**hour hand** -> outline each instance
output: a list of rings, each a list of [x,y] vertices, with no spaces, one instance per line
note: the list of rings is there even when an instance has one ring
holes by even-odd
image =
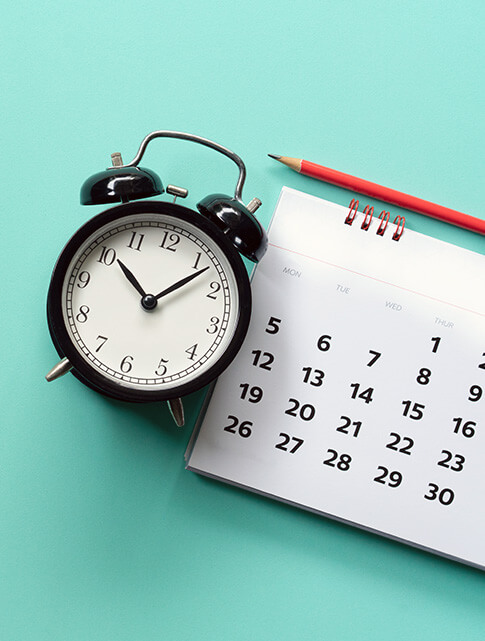
[[[178,281],[161,292],[156,295],[155,298],[157,300],[166,295],[185,285],[186,284],[209,269],[209,266],[208,266]]]
[[[119,265],[127,279],[141,296],[144,297],[147,295],[136,278],[132,272],[118,259],[117,260]]]

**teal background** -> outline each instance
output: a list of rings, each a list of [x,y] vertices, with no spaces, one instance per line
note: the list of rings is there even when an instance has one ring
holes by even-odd
[[[0,181],[2,305],[1,320],[0,535],[0,637],[7,641],[162,640],[330,639],[334,640],[483,639],[485,631],[485,575],[481,572],[186,472],[182,457],[204,393],[193,394],[187,401],[188,424],[182,431],[174,427],[165,406],[129,406],[103,399],[69,376],[49,385],[43,377],[57,359],[45,322],[45,299],[52,267],[65,241],[86,219],[103,209],[79,206],[78,191],[84,178],[108,165],[110,152],[119,151],[130,161],[146,133],[156,129],[184,130],[214,139],[242,155],[248,167],[245,201],[257,195],[264,203],[258,216],[267,225],[283,184],[347,205],[351,193],[300,176],[266,157],[267,152],[302,157],[484,218],[484,2],[285,1],[163,2],[152,0],[69,3],[20,1],[3,4],[0,77]],[[233,164],[209,150],[184,142],[159,140],[150,145],[143,163],[159,171],[164,181],[189,187],[189,207],[211,191],[232,192],[236,175]],[[484,254],[484,237],[407,212],[407,227]]]

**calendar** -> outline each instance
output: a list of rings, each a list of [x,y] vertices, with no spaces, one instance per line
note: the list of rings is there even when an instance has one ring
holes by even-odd
[[[185,454],[188,469],[398,540],[485,569],[485,256],[448,244],[391,223],[368,210],[349,209],[288,188],[283,188],[269,230],[269,250],[252,277],[253,315],[247,338],[234,362],[217,381]]]

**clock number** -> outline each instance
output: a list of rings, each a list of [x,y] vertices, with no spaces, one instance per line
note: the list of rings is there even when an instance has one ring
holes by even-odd
[[[421,368],[417,377],[416,380],[420,385],[426,385],[429,383],[430,379],[432,373],[430,369],[426,368]]]
[[[197,256],[194,265],[191,267],[194,269],[198,269],[199,264],[202,254],[202,252],[197,252]]]
[[[279,332],[280,328],[281,319],[274,317],[270,317],[265,332],[271,334],[275,334]]]
[[[463,422],[463,417],[457,417],[452,419],[455,423],[455,427],[453,431],[457,434],[460,433],[466,438],[472,438],[475,434],[476,422],[472,421],[467,421]]]
[[[166,375],[167,369],[168,369],[166,365],[169,361],[162,358],[161,359],[155,372],[156,375],[162,377]]]
[[[239,420],[236,416],[232,415],[228,415],[227,419],[228,418],[231,422],[222,429],[227,432],[241,436],[243,438],[249,438],[252,433],[250,426],[254,426],[252,422],[247,420],[239,422]]]
[[[323,335],[321,336],[320,336],[317,342],[317,348],[321,351],[327,351],[329,350],[331,346],[330,342],[332,337],[328,335]]]
[[[440,490],[439,486],[434,483],[429,483],[428,487],[429,493],[424,495],[424,498],[428,500],[434,500],[438,499],[441,504],[447,506],[453,502],[454,498],[454,491],[448,488],[444,488]]]
[[[258,403],[262,400],[263,396],[263,391],[260,387],[256,386],[251,387],[248,383],[244,383],[239,386],[242,390],[240,398],[244,400],[247,399],[251,403]]]
[[[349,385],[353,390],[351,396],[352,399],[360,398],[360,399],[364,400],[366,404],[372,402],[372,395],[375,389],[370,387],[363,391],[359,393],[360,383],[353,383]]]
[[[478,364],[478,368],[483,369],[485,370],[485,362]],[[485,352],[481,355],[485,357]]]
[[[293,454],[299,449],[304,442],[304,440],[297,437],[292,437],[285,433],[280,433],[279,435],[283,440],[275,445],[275,448]],[[287,447],[291,441],[295,441],[295,443],[290,449]]]
[[[161,244],[158,246],[169,251],[176,252],[176,247],[180,241],[180,236],[174,232],[170,233],[169,231],[163,231],[163,238]]]
[[[432,350],[433,353],[436,353],[441,340],[441,337],[434,337],[430,339],[434,344]]]
[[[349,471],[352,459],[349,454],[339,454],[336,450],[328,449],[327,452],[331,455],[323,461],[323,464],[336,468],[341,471]]]
[[[268,352],[263,352],[260,350],[253,350],[251,353],[255,356],[251,365],[256,366],[266,370],[270,370],[272,369],[271,365],[274,361],[274,355]]]
[[[78,279],[80,282],[76,283],[79,288],[85,288],[88,284],[90,280],[90,276],[89,272],[85,271],[79,272]]]
[[[101,340],[101,341],[98,347],[96,348],[95,353],[97,353],[104,345],[107,342],[108,338],[104,336],[98,335],[96,340]]]
[[[444,458],[438,461],[437,465],[447,468],[453,471],[457,471],[458,472],[463,470],[465,461],[466,460],[464,456],[460,454],[454,454],[447,450],[442,450],[441,454],[444,454]]]
[[[301,369],[304,373],[303,382],[311,385],[317,387],[321,386],[323,383],[323,379],[325,375],[323,371],[318,369],[314,369],[310,367],[305,367]]]
[[[130,248],[134,249],[136,251],[141,251],[141,245],[143,240],[145,236],[144,234],[133,231],[131,235],[131,237],[130,241],[127,246]]]
[[[288,401],[292,405],[287,409],[285,410],[285,414],[296,417],[300,417],[303,421],[309,421],[313,419],[315,415],[316,411],[314,406],[310,404],[303,404],[300,408],[300,403],[297,399],[289,398]]]
[[[83,305],[79,308],[79,312],[76,316],[76,320],[80,323],[84,323],[87,321],[88,313],[90,312],[90,308],[86,305]]]
[[[473,385],[470,387],[468,400],[475,402],[479,400],[482,396],[483,391],[481,387],[478,385]]]
[[[403,412],[403,416],[409,416],[410,419],[415,420],[419,420],[423,418],[423,411],[425,408],[425,404],[414,403],[410,400],[402,401],[402,403],[405,407]]]
[[[386,485],[392,488],[398,487],[402,481],[402,474],[397,471],[389,471],[386,467],[382,466],[378,466],[377,470],[381,472],[373,480],[376,482]]]
[[[106,246],[101,246],[101,254],[97,262],[110,266],[112,265],[116,258],[116,254],[115,250],[111,248],[107,248]]]
[[[190,360],[195,360],[196,356],[197,358],[196,350],[198,346],[198,344],[195,344],[184,351],[187,353]]]
[[[386,447],[390,449],[407,455],[411,455],[411,450],[414,445],[414,440],[408,437],[401,437],[398,433],[392,432],[388,435],[393,438],[386,446]],[[401,444],[400,448],[397,446]],[[401,443],[405,443],[404,445]]]
[[[126,355],[121,362],[120,367],[121,372],[123,373],[127,373],[131,371],[132,367],[133,357],[129,355]]]
[[[336,431],[343,433],[347,435],[350,433],[349,428],[351,425],[355,427],[351,436],[357,438],[362,425],[362,421],[356,421],[352,422],[351,418],[346,416],[342,416],[339,418],[345,422],[343,424],[336,428]]]
[[[218,282],[214,281],[210,283],[210,287],[212,291],[208,294],[205,296],[208,298],[215,300],[217,299],[216,295],[219,291],[221,288],[221,284]]]
[[[210,324],[209,328],[206,329],[206,333],[213,334],[217,332],[219,328],[218,326],[221,320],[217,317],[213,316],[210,320]]]
[[[370,367],[375,364],[375,362],[379,359],[382,354],[378,352],[373,350],[369,350],[369,353],[373,355],[373,356],[369,362],[367,364],[368,367]]]

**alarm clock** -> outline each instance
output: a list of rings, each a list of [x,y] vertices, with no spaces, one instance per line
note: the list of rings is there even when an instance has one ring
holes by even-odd
[[[182,397],[211,383],[231,362],[240,348],[247,332],[251,311],[250,282],[241,255],[256,263],[261,259],[267,247],[267,235],[253,214],[262,203],[256,198],[244,206],[241,195],[246,175],[245,165],[238,155],[213,141],[187,133],[163,130],[153,132],[144,138],[134,159],[125,165],[119,153],[112,154],[112,166],[90,177],[81,187],[81,204],[86,205],[115,204],[85,223],[72,237],[61,252],[53,271],[47,297],[47,320],[53,343],[61,359],[45,377],[50,382],[69,372],[90,388],[111,398],[131,402],[167,401],[176,425],[184,425]],[[189,194],[185,188],[167,185],[166,192],[174,197],[172,202],[149,199],[165,192],[157,173],[138,165],[150,141],[163,137],[182,139],[206,146],[230,158],[238,167],[239,173],[233,197],[218,193],[203,197],[194,211],[175,202]]]

